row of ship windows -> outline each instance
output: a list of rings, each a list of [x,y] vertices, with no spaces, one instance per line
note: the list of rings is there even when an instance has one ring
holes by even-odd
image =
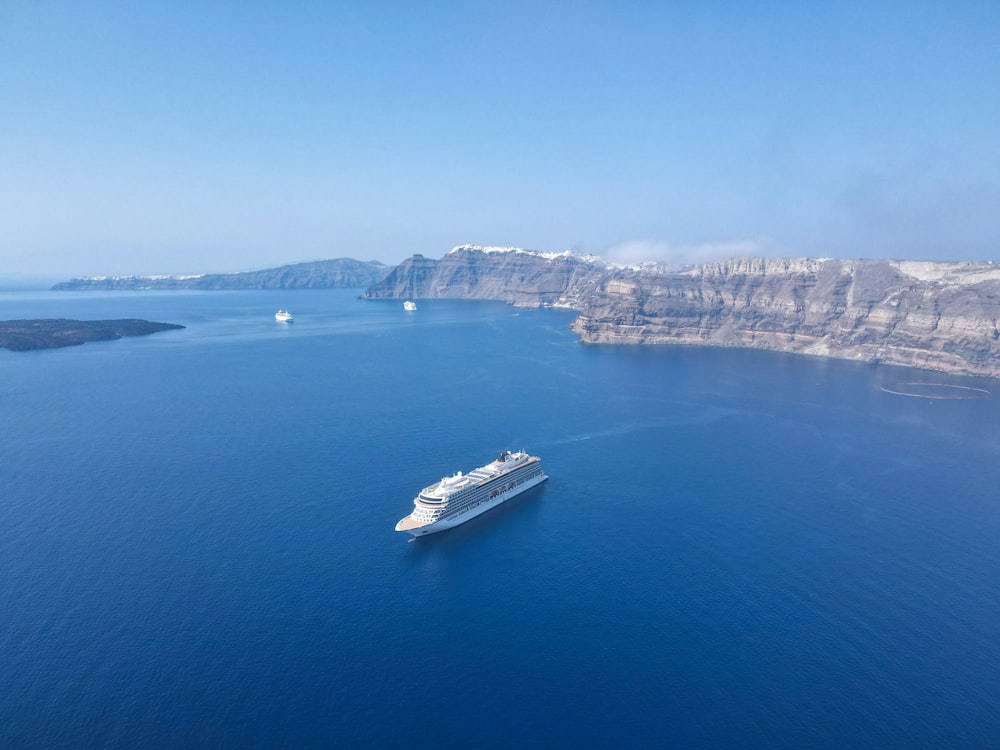
[[[484,497],[488,492],[491,497],[497,496],[503,491],[517,485],[521,484],[525,481],[541,474],[541,469],[538,468],[533,471],[509,482],[505,482],[503,486],[498,489],[488,486],[478,489],[469,495],[467,502]]]
[[[471,503],[475,496],[470,496],[469,500],[458,506],[450,506],[446,514],[450,516],[456,515],[460,515],[493,499],[498,496],[491,493],[490,497],[483,498],[477,502]],[[542,474],[540,469],[515,481],[508,485],[508,489],[513,485],[519,485],[529,480]]]
[[[453,501],[447,505],[450,512],[461,511],[472,503],[482,499],[492,499],[496,497],[502,492],[533,478],[542,475],[541,466],[536,466],[532,471],[498,488],[494,485],[489,484],[474,491],[457,504]],[[442,501],[431,498],[426,498],[421,495],[420,500],[436,505]],[[438,508],[425,508],[428,513],[434,512]]]

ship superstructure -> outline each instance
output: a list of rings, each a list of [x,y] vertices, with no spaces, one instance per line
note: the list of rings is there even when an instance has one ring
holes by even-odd
[[[493,461],[464,475],[459,472],[421,490],[415,499],[413,512],[398,522],[395,529],[418,536],[434,533],[453,527],[473,518],[547,479],[538,456],[529,456],[525,451],[516,452],[504,451]]]

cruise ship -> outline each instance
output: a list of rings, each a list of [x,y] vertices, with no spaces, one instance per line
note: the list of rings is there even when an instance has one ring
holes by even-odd
[[[479,515],[547,479],[543,471],[540,458],[522,451],[514,453],[505,450],[492,462],[463,475],[459,472],[423,489],[414,500],[414,511],[396,524],[395,530],[408,533],[416,537],[438,532],[451,528]]]

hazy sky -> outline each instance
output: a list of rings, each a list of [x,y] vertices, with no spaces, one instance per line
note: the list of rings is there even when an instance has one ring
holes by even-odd
[[[10,2],[0,2],[0,274],[174,273],[240,270],[340,256],[396,262],[416,251],[435,257],[462,243],[511,245],[546,251],[576,250],[625,259],[750,254],[1000,260],[1000,2],[624,2],[191,2]]]

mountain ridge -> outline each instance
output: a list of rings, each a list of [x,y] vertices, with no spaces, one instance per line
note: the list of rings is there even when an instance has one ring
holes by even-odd
[[[80,277],[54,285],[52,289],[58,291],[173,289],[286,289],[309,288],[363,288],[374,284],[392,269],[377,261],[360,261],[348,258],[305,262],[254,271],[219,274],[130,276],[102,276]]]
[[[686,344],[756,348],[916,367],[960,374],[1000,377],[1000,267],[985,261],[930,261],[748,257],[728,259],[670,271],[660,266],[623,267],[561,253],[534,253],[520,249],[459,246],[439,260],[415,256],[402,262],[364,294],[367,299],[440,298],[498,299],[520,307],[554,306],[572,308],[581,314],[570,326],[585,344]]]
[[[233,289],[366,287],[365,299],[493,299],[524,307],[564,307],[580,313],[570,326],[584,344],[681,344],[753,348],[909,366],[960,374],[1000,377],[1000,267],[988,261],[914,261],[910,260],[738,257],[674,269],[657,263],[628,266],[607,263],[594,256],[539,252],[510,247],[459,245],[438,259],[416,254],[393,267],[346,258],[285,266],[253,272],[192,277],[135,277],[78,279],[58,285],[54,289],[171,288]]]

